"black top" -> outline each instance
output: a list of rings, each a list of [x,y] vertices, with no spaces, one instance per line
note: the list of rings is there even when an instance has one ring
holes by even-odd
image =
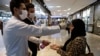
[[[25,21],[25,23],[30,25],[34,25],[34,23],[32,22],[27,18],[23,20],[24,23]]]

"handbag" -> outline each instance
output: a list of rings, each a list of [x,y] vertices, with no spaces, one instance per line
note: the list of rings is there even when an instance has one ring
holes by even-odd
[[[88,51],[89,53],[79,55],[82,56],[94,56],[94,55],[91,51],[90,47],[86,41],[86,45],[88,49]]]

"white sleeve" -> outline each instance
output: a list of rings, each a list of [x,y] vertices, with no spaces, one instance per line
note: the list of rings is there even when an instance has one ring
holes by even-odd
[[[20,34],[26,36],[42,36],[49,35],[57,33],[61,32],[60,31],[60,27],[58,26],[56,26],[44,27],[32,25],[29,25],[22,22],[20,22],[16,24],[16,28],[17,26],[16,30],[17,34]]]
[[[29,41],[33,42],[34,43],[38,44],[42,42],[42,40],[40,40],[40,39],[33,36],[31,36],[30,38],[29,36]]]

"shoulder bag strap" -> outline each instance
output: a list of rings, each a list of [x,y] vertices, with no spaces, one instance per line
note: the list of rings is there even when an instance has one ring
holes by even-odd
[[[90,47],[86,41],[86,45],[88,49],[89,53],[91,53],[91,51]]]

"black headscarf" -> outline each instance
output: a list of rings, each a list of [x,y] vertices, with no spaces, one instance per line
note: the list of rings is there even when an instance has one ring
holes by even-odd
[[[71,38],[70,38],[67,40],[62,48],[62,50],[66,51],[66,47],[68,43],[76,38],[76,37],[81,36],[85,36],[86,35],[85,24],[81,19],[76,19],[72,21],[72,23],[74,27],[74,28],[71,33]]]

